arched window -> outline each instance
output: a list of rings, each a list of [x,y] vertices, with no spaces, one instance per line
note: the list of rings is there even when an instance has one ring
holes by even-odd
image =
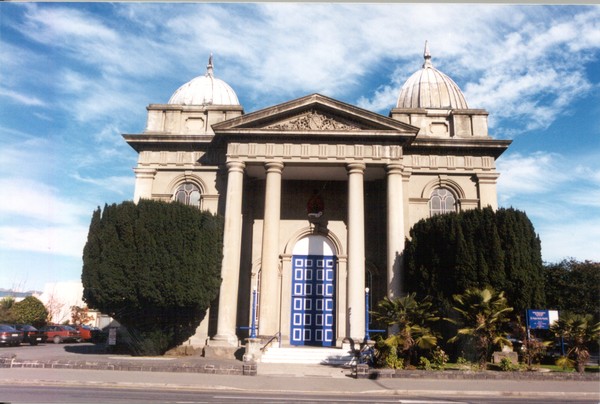
[[[200,207],[200,199],[201,195],[199,187],[192,183],[184,183],[178,187],[174,195],[173,199],[177,201],[191,206]]]
[[[437,188],[433,190],[430,198],[429,203],[430,216],[457,211],[457,207],[456,198],[452,192],[447,188]]]

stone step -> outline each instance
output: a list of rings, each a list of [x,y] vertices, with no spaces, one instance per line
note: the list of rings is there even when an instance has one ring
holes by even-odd
[[[260,361],[263,363],[279,363],[302,364],[325,364],[343,366],[351,366],[355,361],[354,355],[350,352],[337,348],[319,348],[297,347],[270,347],[262,356]]]

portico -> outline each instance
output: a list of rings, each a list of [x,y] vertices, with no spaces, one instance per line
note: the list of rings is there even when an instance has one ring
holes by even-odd
[[[252,245],[262,246],[252,249],[252,255],[245,258],[253,268],[250,283],[259,293],[258,335],[266,337],[281,333],[283,343],[290,343],[290,326],[292,309],[292,259],[289,252],[303,237],[320,236],[328,240],[333,249],[336,291],[332,295],[336,325],[333,345],[340,345],[344,339],[360,340],[365,334],[364,314],[365,264],[365,181],[389,182],[387,199],[394,205],[377,206],[377,214],[392,218],[387,221],[396,253],[402,251],[405,230],[403,216],[396,213],[404,202],[402,190],[402,147],[413,140],[419,128],[376,115],[318,94],[314,94],[276,108],[252,113],[213,126],[215,137],[227,145],[227,165],[244,166],[245,184],[260,184],[262,190],[255,192],[227,186],[237,200],[231,204],[237,208],[231,212],[235,219],[227,217],[230,211],[226,209],[225,245],[239,246],[237,251],[227,250],[227,254],[243,257],[241,244],[237,242],[242,232],[238,226],[227,226],[232,221],[240,221],[241,198],[254,199],[246,202],[247,210],[241,214],[251,218]],[[223,278],[219,306],[235,307],[237,292],[231,287],[239,277],[239,260],[226,257],[223,262]],[[305,207],[313,191],[317,189],[325,204],[321,218],[311,221]],[[230,310],[219,312],[219,324],[229,324],[229,329],[220,329],[214,339],[230,340],[220,335],[235,336],[234,319],[238,315]],[[400,277],[394,274],[398,262],[392,262],[388,267],[388,289],[391,294],[398,294]],[[239,172],[230,170],[227,177],[238,176]],[[345,189],[346,198],[340,198],[340,189]],[[239,187],[239,181],[227,179],[228,184],[235,183]],[[303,235],[290,238],[290,234]]]

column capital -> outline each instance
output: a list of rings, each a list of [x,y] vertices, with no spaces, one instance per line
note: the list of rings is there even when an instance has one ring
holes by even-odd
[[[245,167],[245,163],[241,161],[230,161],[226,163],[229,172],[239,172],[243,173]]]
[[[480,183],[495,184],[500,175],[499,173],[495,172],[487,172],[485,173],[477,173],[476,176],[479,182]]]
[[[388,163],[385,168],[388,175],[398,174],[402,174],[404,169],[404,165],[399,163]]]
[[[157,170],[152,168],[133,168],[136,178],[145,178],[152,179],[156,176]]]
[[[356,173],[363,173],[366,168],[366,164],[361,162],[351,162],[353,163],[349,163],[345,166],[349,174]]]
[[[284,167],[284,163],[277,161],[271,161],[265,163],[265,168],[268,174],[269,173],[273,172],[277,173],[281,173],[282,172]]]

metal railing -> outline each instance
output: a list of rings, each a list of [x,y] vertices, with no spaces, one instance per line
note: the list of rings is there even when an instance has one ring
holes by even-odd
[[[276,339],[278,340],[278,344],[280,348],[281,346],[281,334],[282,333],[278,332],[277,333],[270,337],[268,341],[259,349],[264,352],[271,343]]]

